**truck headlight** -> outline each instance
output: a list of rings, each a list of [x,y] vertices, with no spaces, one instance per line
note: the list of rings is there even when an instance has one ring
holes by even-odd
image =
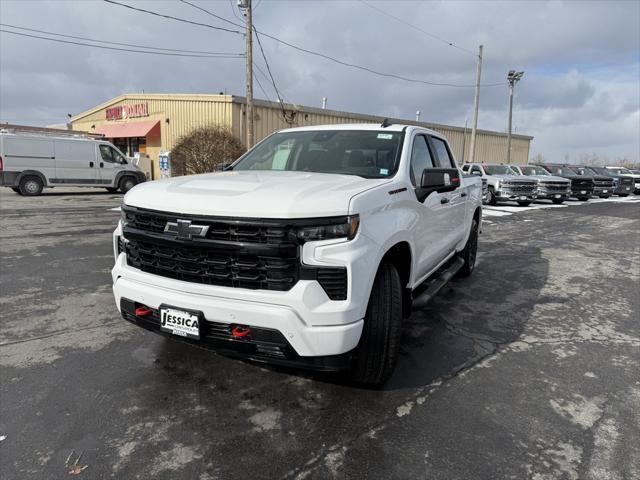
[[[325,240],[340,238],[346,238],[350,240],[354,238],[359,228],[359,215],[354,215],[350,216],[326,219],[326,223],[322,220],[318,220],[318,225],[300,227],[297,231],[297,237],[301,242]]]

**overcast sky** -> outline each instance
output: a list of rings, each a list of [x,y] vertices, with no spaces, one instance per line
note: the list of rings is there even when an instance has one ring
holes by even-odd
[[[479,128],[507,131],[508,92],[505,79],[508,69],[525,70],[525,76],[515,89],[514,131],[534,136],[531,157],[541,152],[548,161],[579,160],[583,154],[640,161],[640,1],[601,2],[589,1],[430,2],[378,1],[369,2],[377,8],[416,25],[433,36],[415,30],[359,1],[254,0],[256,28],[299,46],[376,70],[432,82],[471,86],[475,79],[477,45],[484,44],[483,84],[505,83],[481,89]],[[125,92],[198,93],[225,92],[244,96],[244,59],[170,57],[104,50],[0,33],[0,120],[37,125],[64,123],[67,113],[76,114]],[[422,85],[378,76],[343,66],[295,50],[264,37],[263,45],[277,84],[286,101],[319,107],[323,96],[328,97],[328,108],[411,119],[421,110],[421,120],[462,126],[472,118],[473,88]],[[100,1],[48,1],[0,0],[0,21],[4,24],[102,40],[177,49],[243,53],[245,39],[240,35],[182,23],[134,11]],[[135,2],[120,0],[137,7],[226,28],[235,28],[177,0]],[[236,0],[191,1],[237,23]],[[271,100],[276,97],[266,78],[258,77]],[[256,44],[254,55],[259,65],[265,69]],[[256,83],[256,97],[265,97]],[[432,36],[454,43],[457,49]]]

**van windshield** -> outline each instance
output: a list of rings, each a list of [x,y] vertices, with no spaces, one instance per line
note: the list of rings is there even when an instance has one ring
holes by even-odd
[[[387,178],[396,173],[404,136],[403,132],[336,130],[310,131],[284,132],[274,134],[263,141],[233,164],[229,169],[236,170],[260,170],[328,173],[359,176],[365,178]]]

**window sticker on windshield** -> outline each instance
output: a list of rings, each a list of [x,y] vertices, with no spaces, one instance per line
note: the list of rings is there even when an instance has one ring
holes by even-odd
[[[380,133],[377,135],[377,139],[380,139],[389,140],[393,138],[393,134],[385,133]]]
[[[380,175],[388,175],[388,169],[380,169],[379,172]]]

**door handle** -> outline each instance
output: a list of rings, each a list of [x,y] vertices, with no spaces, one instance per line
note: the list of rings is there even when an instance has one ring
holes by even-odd
[[[442,204],[446,204],[450,202],[449,198],[445,197],[443,197],[442,199],[441,197],[440,203]]]
[[[95,167],[94,166],[94,162],[89,162],[90,169],[91,168]]]
[[[467,193],[466,192],[462,192],[460,196],[462,197],[466,197],[467,195]]]
[[[104,163],[102,162],[100,162],[100,168],[103,168],[104,167]]]

